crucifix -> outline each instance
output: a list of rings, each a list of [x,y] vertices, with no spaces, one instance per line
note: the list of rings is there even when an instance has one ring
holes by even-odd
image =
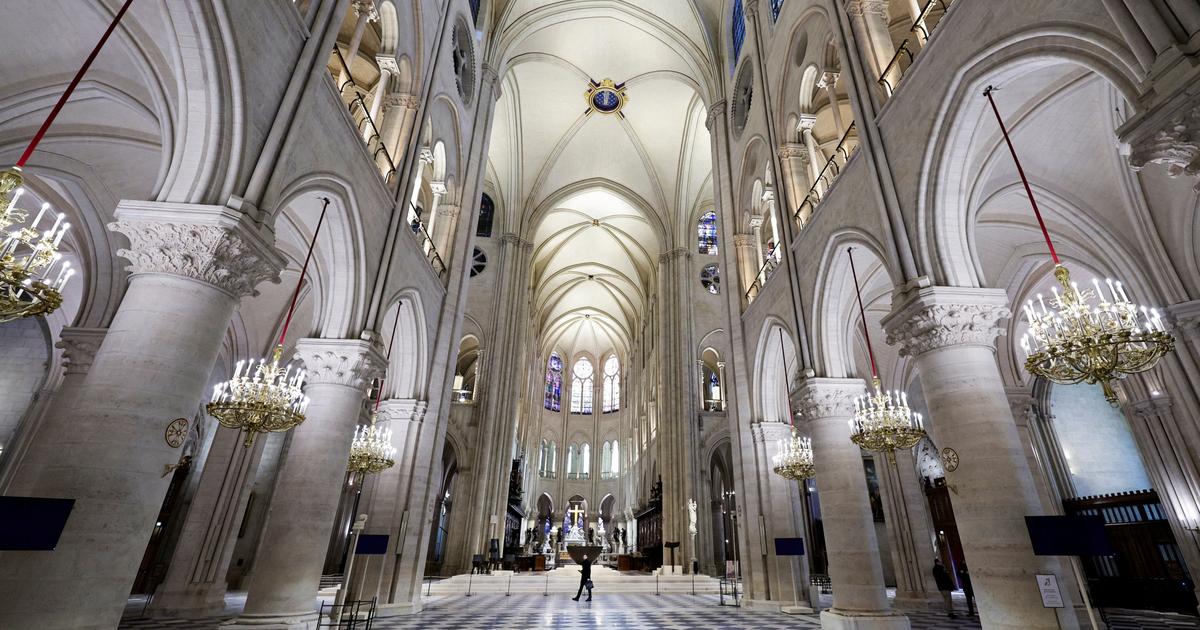
[[[580,516],[586,512],[577,503],[573,508],[567,511],[567,512],[573,516],[572,522],[575,527],[579,527],[580,520]]]

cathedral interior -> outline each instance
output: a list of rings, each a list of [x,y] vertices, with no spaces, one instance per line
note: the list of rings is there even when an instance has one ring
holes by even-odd
[[[1200,558],[1200,0],[6,0],[0,28],[0,604],[0,629],[615,627],[823,628],[827,630],[1197,628]]]

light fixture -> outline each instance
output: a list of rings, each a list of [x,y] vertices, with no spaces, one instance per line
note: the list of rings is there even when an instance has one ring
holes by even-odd
[[[29,221],[29,212],[18,207],[20,198],[24,194],[22,170],[63,107],[132,3],[126,0],[52,109],[14,166],[0,173],[0,240],[0,323],[33,316],[45,315],[61,307],[63,286],[75,272],[57,249],[70,225],[64,221],[64,214],[48,216],[49,204],[43,204],[33,220]],[[53,222],[49,229],[43,229],[42,218]]]
[[[383,396],[386,371],[378,384],[376,400],[372,411],[369,425],[357,427],[349,457],[348,470],[363,476],[380,472],[395,465],[394,457],[396,450],[391,441],[392,437],[391,429],[380,429],[376,424],[379,406]],[[396,318],[391,335],[385,360],[390,363],[390,357],[399,323],[401,304],[397,306]]]
[[[71,225],[64,220],[65,214],[51,212],[49,203],[44,203],[31,221],[30,213],[19,208],[19,201],[25,192],[19,166],[0,174],[0,233],[3,237],[0,247],[0,323],[28,317],[48,314],[61,306],[63,288],[75,272],[59,250],[60,243]]]
[[[1151,369],[1166,354],[1174,349],[1174,338],[1166,331],[1158,310],[1131,302],[1121,281],[1092,279],[1092,288],[1079,289],[1058,256],[1027,179],[992,95],[995,89],[989,85],[984,91],[1013,159],[1054,264],[1054,275],[1060,286],[1053,288],[1053,296],[1047,299],[1039,293],[1036,304],[1031,298],[1023,308],[1030,330],[1022,337],[1021,346],[1027,355],[1025,367],[1032,374],[1060,384],[1089,383],[1102,385],[1106,400],[1115,407],[1119,402],[1111,381]]]
[[[810,438],[800,436],[795,426],[790,407],[790,387],[787,368],[783,331],[781,327],[779,331],[782,366],[782,371],[788,398],[787,402],[789,422],[791,426],[791,433],[790,438],[784,440],[779,451],[773,458],[773,472],[786,479],[794,481],[812,479],[816,474],[813,454]]]
[[[263,359],[238,362],[232,378],[215,386],[210,403],[205,408],[221,425],[245,432],[244,446],[250,447],[258,433],[285,432],[304,422],[309,399],[304,393],[305,373],[302,368],[296,368],[289,362],[285,367],[280,365],[286,337],[313,252],[330,200],[323,197],[323,206],[306,255],[287,313],[281,333],[270,362]]]
[[[854,417],[850,422],[852,441],[861,448],[868,451],[885,453],[889,461],[894,461],[895,450],[912,449],[926,435],[920,414],[912,412],[907,403],[907,396],[905,392],[883,390],[877,369],[853,257],[853,248],[848,248],[848,254],[871,367],[872,378],[871,389],[868,393],[856,399]]]
[[[584,114],[590,114],[594,112],[605,114],[615,114],[622,118],[621,110],[628,101],[625,83],[617,84],[612,79],[603,79],[600,83],[590,79],[589,86],[584,95],[589,106]],[[599,220],[593,220],[594,225],[599,225]]]

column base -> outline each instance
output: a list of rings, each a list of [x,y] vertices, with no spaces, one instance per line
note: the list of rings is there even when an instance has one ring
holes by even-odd
[[[404,616],[420,613],[423,609],[423,604],[419,602],[414,603],[408,602],[403,603],[383,604],[377,606],[376,613],[377,618]]]
[[[319,615],[316,611],[304,611],[306,612],[285,613],[243,614],[218,626],[222,630],[314,630],[317,626]]]
[[[195,591],[181,590],[156,593],[145,612],[146,617],[160,619],[183,618],[195,618],[219,615],[225,611],[224,588],[219,593],[215,591]]]
[[[812,607],[801,604],[797,604],[795,605],[784,605],[779,608],[780,612],[784,614],[811,614],[815,611]]]
[[[821,626],[823,630],[911,630],[909,619],[905,615],[889,612],[874,613],[846,611],[831,609],[820,613]]]
[[[944,605],[943,599],[938,595],[928,595],[924,596],[914,593],[907,594],[898,594],[892,601],[892,608],[901,609],[925,610],[930,609],[941,609]]]

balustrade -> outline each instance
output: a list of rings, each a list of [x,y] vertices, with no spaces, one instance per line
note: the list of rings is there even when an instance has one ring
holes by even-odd
[[[378,126],[371,116],[364,93],[355,81],[346,60],[336,45],[333,50],[340,71],[332,74],[339,94],[347,108],[355,125],[384,181],[390,185],[394,182],[397,171],[394,161],[382,139]]]
[[[827,194],[843,168],[858,147],[858,140],[855,123],[851,123],[846,132],[839,141],[830,157],[820,171],[818,176],[802,200],[794,216],[799,229],[803,229]]]

